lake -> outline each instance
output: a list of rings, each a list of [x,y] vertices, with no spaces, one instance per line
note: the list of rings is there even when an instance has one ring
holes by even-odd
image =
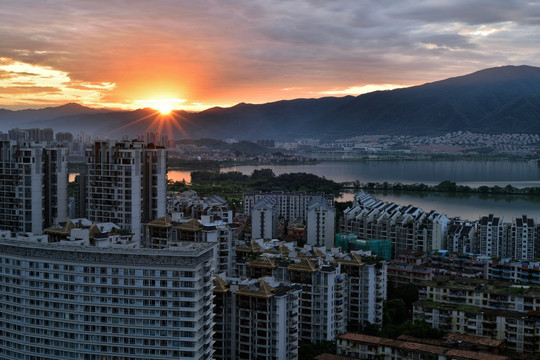
[[[445,180],[453,181],[460,185],[467,185],[473,187],[497,185],[503,187],[509,184],[519,188],[540,186],[540,168],[536,162],[502,160],[498,161],[490,161],[446,160],[442,161],[424,160],[401,160],[399,161],[330,161],[309,165],[244,165],[222,168],[221,172],[236,171],[250,175],[255,169],[270,168],[277,175],[294,172],[311,173],[337,182],[358,181],[362,183],[373,182],[398,182],[406,184],[419,183],[435,185]],[[539,197],[474,194],[407,193],[384,192],[380,191],[372,193],[379,199],[404,205],[413,204],[426,211],[435,210],[451,217],[458,216],[464,219],[475,220],[481,215],[493,213],[509,222],[511,218],[525,214],[537,220],[540,220],[540,201]],[[190,182],[190,171],[170,170],[168,178],[177,181],[185,180]],[[352,200],[353,193],[345,194],[340,200]]]

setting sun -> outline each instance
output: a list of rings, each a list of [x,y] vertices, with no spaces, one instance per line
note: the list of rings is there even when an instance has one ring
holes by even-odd
[[[145,100],[136,100],[135,103],[137,106],[144,107],[148,107],[156,110],[163,115],[167,115],[171,113],[171,111],[181,109],[182,105],[187,99],[147,99]]]

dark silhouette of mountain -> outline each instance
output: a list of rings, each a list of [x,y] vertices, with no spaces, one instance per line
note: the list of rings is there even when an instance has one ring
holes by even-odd
[[[540,133],[540,68],[528,66],[504,66],[483,70],[467,75],[407,88],[388,91],[379,91],[354,97],[328,97],[317,99],[300,99],[255,105],[242,103],[230,108],[213,108],[197,113],[178,111],[173,112],[175,123],[164,121],[153,109],[141,109],[133,111],[117,111],[90,109],[76,104],[68,104],[60,107],[37,110],[11,111],[0,109],[0,126],[5,130],[10,127],[51,127],[57,131],[83,131],[105,137],[135,136],[150,131],[173,132],[176,139],[187,138],[231,138],[252,140],[266,138],[281,139],[346,137],[364,134],[441,134],[458,130],[488,133]]]
[[[48,120],[63,117],[73,116],[78,117],[82,115],[95,114],[103,114],[111,112],[111,110],[105,109],[98,109],[87,107],[74,103],[69,103],[64,105],[39,109],[30,109],[15,111],[0,109],[0,128],[7,129],[15,127],[23,128],[28,127],[38,127],[42,128],[51,127]],[[28,124],[35,120],[35,126],[28,126]]]
[[[346,129],[353,133],[428,134],[438,134],[452,131],[463,130],[492,133],[540,133],[540,68],[525,66],[506,66],[482,70],[469,75],[452,78],[409,88],[376,92],[359,96],[330,115],[322,117],[313,122],[315,128],[331,122],[336,126],[328,131],[338,134],[344,133],[339,129]]]

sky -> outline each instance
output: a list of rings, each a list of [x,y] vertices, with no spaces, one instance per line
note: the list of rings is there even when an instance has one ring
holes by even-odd
[[[125,109],[170,107],[196,111],[215,106],[229,107],[241,102],[262,103],[286,99],[352,95],[421,84],[467,74],[485,68],[507,65],[523,65],[540,66],[540,1],[488,0],[230,0],[33,0],[0,0],[0,108],[14,109],[39,108],[75,102],[86,106]]]

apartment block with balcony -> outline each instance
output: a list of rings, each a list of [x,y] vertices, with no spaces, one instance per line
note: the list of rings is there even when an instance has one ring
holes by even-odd
[[[509,282],[505,282],[482,279],[470,279],[462,278],[457,280],[444,277],[438,277],[432,281],[426,282],[419,287],[419,293],[420,301],[414,304],[413,318],[425,320],[434,327],[466,334],[485,336],[497,339],[506,339],[508,349],[518,352],[533,353],[538,351],[540,343],[537,336],[540,332],[540,293],[536,288],[526,285],[515,285]]]
[[[31,232],[40,235],[45,228],[67,219],[67,149],[48,147],[44,144],[31,141],[22,141],[6,140],[0,142],[0,229],[12,231],[18,233]]]
[[[362,329],[371,323],[381,329],[383,320],[383,304],[386,298],[387,284],[387,272],[386,261],[364,257],[352,252],[347,258],[342,258],[338,259],[342,270],[346,275],[345,287],[347,300],[346,303],[346,316],[348,324],[348,328]]]
[[[309,259],[303,259],[288,266],[288,274],[290,282],[301,286],[300,313],[300,339],[314,343],[321,341],[329,341],[333,340],[346,329],[345,306],[345,295],[344,280],[345,276],[340,270],[340,266],[326,265],[323,264],[319,266],[314,262]]]
[[[230,285],[218,276],[214,292],[216,296],[216,330],[214,336],[216,350],[215,359],[277,359],[292,360],[298,358],[299,304],[300,286],[285,285],[268,278],[245,281],[239,281],[235,279],[229,279]]]
[[[213,310],[213,245],[206,243],[185,243],[177,249],[152,250],[116,247],[72,246],[65,243],[33,243],[22,239],[0,241],[0,358],[5,359],[38,358],[43,360],[111,358],[120,359],[213,359]]]
[[[277,237],[278,233],[278,224],[279,210],[277,201],[274,197],[266,196],[258,200],[251,209],[251,221],[252,239],[272,239]]]
[[[402,251],[419,251],[428,252],[442,248],[444,236],[449,220],[446,216],[433,211],[426,213],[421,209],[411,205],[403,206],[378,200],[363,192],[359,192],[355,197],[353,207],[346,209],[340,223],[340,233],[354,233],[358,236],[375,239],[390,239],[392,244],[392,258],[396,258]]]
[[[88,184],[88,194],[87,215],[89,219],[95,222],[114,222],[123,228],[134,233],[134,239],[142,241],[142,224],[166,215],[166,184],[167,180],[166,167],[166,150],[160,147],[133,140],[135,141],[97,141],[87,152]]]
[[[251,217],[253,206],[264,197],[269,196],[276,200],[279,215],[288,220],[292,220],[298,218],[307,219],[308,208],[310,203],[314,198],[321,197],[325,200],[328,206],[334,207],[334,194],[297,192],[271,191],[273,192],[257,192],[245,193],[243,198],[244,210],[244,214]]]
[[[335,209],[328,205],[327,201],[322,197],[316,197],[309,203],[307,211],[307,243],[318,247],[322,246],[326,246],[326,248],[330,249],[334,247],[335,228]]]

